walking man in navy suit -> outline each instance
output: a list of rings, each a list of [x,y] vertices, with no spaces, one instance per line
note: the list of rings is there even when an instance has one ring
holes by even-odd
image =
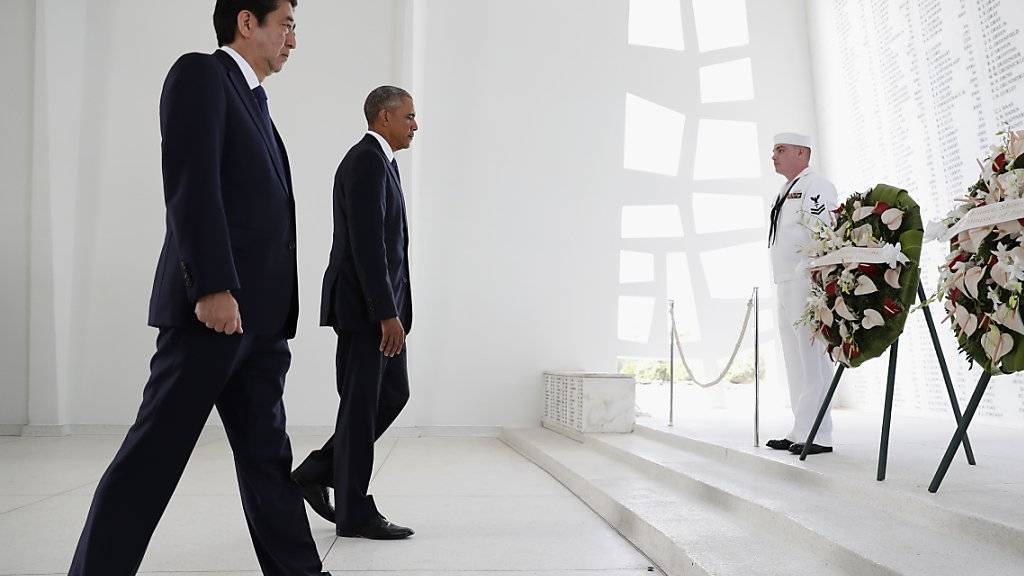
[[[413,321],[408,259],[409,238],[404,197],[395,152],[409,147],[418,128],[412,97],[402,88],[383,86],[371,91],[363,105],[369,131],[348,151],[337,170],[334,187],[334,240],[324,280],[321,307],[321,325],[332,326],[338,335],[336,363],[340,403],[335,433],[321,449],[314,451],[292,474],[313,510],[335,524],[338,536],[378,539],[403,539],[413,534],[413,530],[391,523],[379,512],[372,497],[367,493],[372,469],[374,443],[399,415],[409,396],[405,339]],[[336,510],[331,508],[327,488],[334,487]]]
[[[159,329],[156,350],[136,421],[98,485],[70,570],[70,576],[128,576],[136,574],[152,535],[214,406],[220,414],[232,449],[245,517],[262,572],[266,576],[315,576],[324,574],[298,488],[289,478],[292,458],[281,395],[291,358],[287,341],[295,335],[298,309],[294,203],[287,153],[271,119],[262,80],[281,70],[295,46],[294,0],[217,0],[213,19],[220,49],[212,54],[184,54],[168,72],[160,101],[163,177],[167,227],[150,301],[149,324]]]

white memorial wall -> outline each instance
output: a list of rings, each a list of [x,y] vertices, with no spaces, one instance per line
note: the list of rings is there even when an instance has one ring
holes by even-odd
[[[807,3],[819,136],[825,171],[836,185],[841,197],[882,182],[907,189],[920,205],[925,223],[943,216],[979,175],[977,160],[986,156],[986,147],[997,142],[996,132],[1006,127],[1024,129],[1024,5],[1020,0],[814,0]],[[900,342],[895,404],[897,410],[924,413],[949,413],[949,404],[922,314],[911,314]],[[1024,424],[1024,374],[994,378],[977,414],[983,418],[1017,424]],[[855,407],[880,408],[884,394],[886,362],[885,356],[846,374],[840,390],[846,402]],[[953,338],[947,322],[938,329],[962,406],[980,375],[979,368],[969,369]],[[931,293],[948,246],[933,242],[923,248],[922,269],[926,291]],[[939,305],[932,305],[937,319],[945,316]]]

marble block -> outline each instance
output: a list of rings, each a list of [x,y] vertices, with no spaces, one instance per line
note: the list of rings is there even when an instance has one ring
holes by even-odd
[[[545,407],[542,422],[544,426],[563,433],[571,437],[588,432],[604,432],[629,433],[633,431],[636,413],[635,408],[635,382],[632,376],[614,373],[568,372],[544,372],[545,392]]]

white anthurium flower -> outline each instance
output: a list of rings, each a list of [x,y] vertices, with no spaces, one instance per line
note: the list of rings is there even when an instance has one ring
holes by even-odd
[[[968,317],[971,316],[970,312],[963,306],[959,304],[955,304],[954,319],[962,331],[966,325],[968,321]]]
[[[998,285],[1003,288],[1007,288],[1011,279],[1009,269],[1002,261],[999,261],[991,267],[990,274],[991,279]]]
[[[941,239],[945,234],[948,228],[943,220],[936,220],[928,223],[925,231],[924,240],[926,242],[935,241]]]
[[[834,317],[832,312],[830,308],[826,305],[819,305],[815,308],[816,314],[818,321],[828,326],[832,325],[834,321]]]
[[[1015,159],[1018,156],[1024,153],[1024,130],[1019,131],[1010,131],[1008,135],[1009,141],[1009,145],[1007,149],[1007,156]]]
[[[840,321],[838,324],[839,328],[839,332],[841,337],[845,342],[850,336],[850,330],[847,323]]]
[[[976,266],[967,270],[964,275],[963,283],[967,293],[974,299],[979,299],[979,283],[984,274],[986,267]]]
[[[1012,220],[1000,223],[996,225],[996,229],[1000,232],[1006,234],[1015,234],[1021,232],[1024,228],[1018,220]]]
[[[977,253],[979,249],[978,244],[974,241],[972,239],[968,231],[960,232],[957,238],[960,248],[965,252],[972,255]]]
[[[870,224],[865,224],[851,231],[851,239],[856,246],[863,247],[867,247],[871,245],[873,241],[872,232],[872,228]]]
[[[833,309],[840,317],[852,321],[856,321],[857,319],[853,312],[846,305],[844,300],[841,296],[836,299]]]
[[[970,314],[966,325],[964,329],[965,334],[969,337],[978,329],[979,323],[977,316]]]
[[[900,288],[899,281],[900,272],[900,268],[891,268],[884,273],[884,279],[887,284],[892,287],[897,289]]]
[[[957,304],[955,307],[954,318],[962,332],[969,337],[975,332],[978,326],[978,321],[977,317],[970,313],[964,306]]]
[[[991,317],[994,321],[1015,332],[1024,335],[1024,321],[1022,321],[1019,311],[1004,304],[998,307]]]
[[[854,294],[860,296],[874,293],[878,291],[877,287],[871,279],[871,278],[866,275],[862,275],[857,278],[857,285],[854,290]]]
[[[871,215],[874,210],[874,206],[863,206],[865,207],[856,208],[853,212],[852,216],[852,220],[855,222],[859,221]]]
[[[833,362],[838,363],[847,364],[850,362],[843,351],[843,347],[844,346],[840,345],[833,348],[830,353]]]
[[[897,208],[890,208],[881,214],[881,220],[889,229],[894,231],[899,229],[901,227],[904,214],[904,212]]]
[[[961,233],[959,236],[962,248],[969,253],[973,254],[978,252],[982,243],[985,239],[993,230],[995,226],[988,226],[984,227],[971,229]]]
[[[955,303],[950,299],[946,299],[944,306],[947,313],[947,318],[955,316]]]
[[[1009,334],[1000,332],[994,325],[990,325],[989,330],[981,338],[981,345],[990,359],[993,366],[999,362],[1001,358],[1011,351],[1013,346],[1013,337]]]
[[[866,329],[871,329],[875,327],[884,325],[884,321],[882,316],[878,311],[869,308],[864,311],[864,318],[861,323],[862,327]]]

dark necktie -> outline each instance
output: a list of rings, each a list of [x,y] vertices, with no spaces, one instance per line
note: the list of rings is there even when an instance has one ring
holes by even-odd
[[[253,89],[252,92],[255,97],[261,113],[261,120],[268,136],[273,136],[272,122],[269,112],[267,95],[264,89],[261,85],[259,85]]]
[[[398,180],[399,184],[401,184],[401,180],[399,171],[397,163],[397,159],[393,158],[391,161],[391,165]]]
[[[254,95],[261,113],[261,119],[265,133],[268,139],[272,144],[270,147],[273,159],[277,164],[282,164],[280,153],[278,149],[271,118],[269,112],[267,95],[263,87],[260,85],[251,90]]]
[[[786,191],[776,201],[771,211],[770,218],[770,226],[768,242],[769,249],[773,244],[777,233],[778,223],[781,213],[781,209],[789,194],[800,178],[796,178]]]

